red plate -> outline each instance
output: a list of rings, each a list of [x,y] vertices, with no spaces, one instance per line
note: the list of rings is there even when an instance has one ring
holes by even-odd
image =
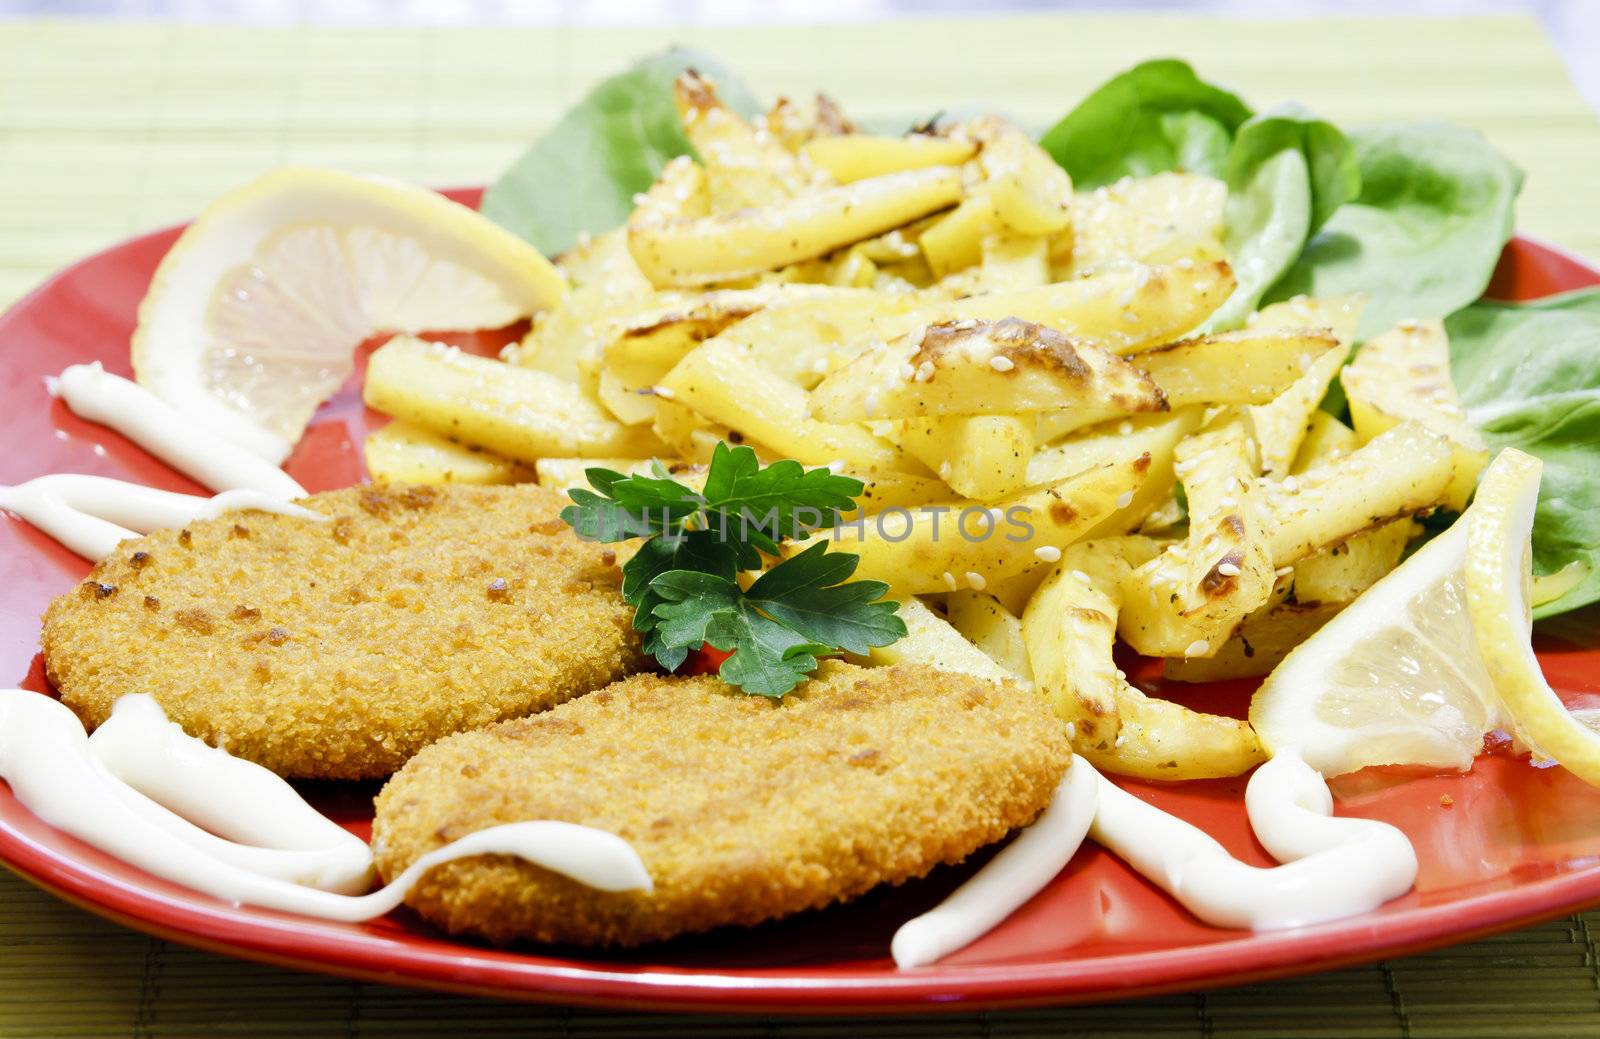
[[[896,925],[935,903],[971,871],[972,863],[843,906],[750,930],[713,934],[619,954],[541,948],[507,951],[451,940],[404,911],[366,925],[336,924],[222,903],[135,870],[39,823],[0,783],[0,858],[30,881],[98,914],[165,938],[255,960],[375,980],[546,1001],[621,1007],[741,1011],[905,1010],[1103,1000],[1281,976],[1405,953],[1514,927],[1600,902],[1600,793],[1559,769],[1538,770],[1512,757],[1490,755],[1465,775],[1433,776],[1371,771],[1339,781],[1339,812],[1397,823],[1415,841],[1422,866],[1415,891],[1371,914],[1325,925],[1257,935],[1204,926],[1114,858],[1089,844],[1048,888],[987,937],[932,968],[897,972],[887,955]],[[40,379],[72,363],[100,359],[113,372],[128,373],[127,346],[137,306],[157,262],[178,233],[170,229],[134,240],[83,261],[51,280],[0,319],[0,445],[0,482],[11,483],[56,470],[106,474],[182,491],[200,490],[118,435],[75,418],[45,395]],[[0,518],[0,680],[43,688],[37,658],[38,619],[52,597],[70,589],[89,567],[26,524]],[[287,468],[313,491],[342,486],[363,478],[359,444],[375,417],[352,388],[323,408]],[[1201,826],[1248,862],[1271,863],[1249,832],[1242,805],[1243,780],[1171,785],[1128,783],[1133,792]],[[1600,272],[1554,250],[1519,238],[1508,247],[1495,282],[1497,295],[1526,298],[1600,282]],[[1570,695],[1600,693],[1600,652],[1547,645],[1540,655],[1552,684]],[[306,793],[320,807],[365,837],[372,787],[312,785]],[[1209,709],[1242,709],[1250,683],[1163,691]]]

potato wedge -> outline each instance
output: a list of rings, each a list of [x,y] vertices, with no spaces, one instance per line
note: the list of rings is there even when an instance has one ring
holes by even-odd
[[[1421,531],[1408,517],[1391,521],[1324,548],[1294,564],[1292,580],[1296,600],[1303,603],[1344,603],[1352,600],[1397,565],[1408,541]],[[1304,441],[1296,459],[1294,473],[1299,474],[1350,453],[1359,445],[1356,434],[1338,420],[1320,411],[1313,424],[1316,431]]]
[[[939,218],[919,236],[918,243],[930,271],[934,277],[941,279],[981,263],[983,238],[994,230],[998,219],[987,193],[979,192],[966,196],[955,209]]]
[[[1229,409],[1177,446],[1175,469],[1187,492],[1190,524],[1185,545],[1171,548],[1133,573],[1123,585],[1124,606],[1118,632],[1137,652],[1157,656],[1207,656],[1221,645],[1246,616],[1269,599],[1276,579],[1268,536],[1271,520],[1263,491],[1256,486],[1256,454],[1247,416],[1240,409]]]
[[[960,590],[947,595],[947,617],[950,624],[965,638],[1007,671],[1030,683],[1033,677],[1020,620],[1006,609],[991,595],[969,590]]]
[[[1308,425],[1348,355],[1365,301],[1365,296],[1351,295],[1322,299],[1302,297],[1270,305],[1252,317],[1249,326],[1252,330],[1326,328],[1338,342],[1340,347],[1317,358],[1300,378],[1273,400],[1253,407],[1250,414],[1258,442],[1263,476],[1276,480],[1291,472],[1295,456],[1308,429]]]
[[[646,295],[653,293],[653,287],[638,268],[628,249],[626,227],[618,227],[598,235],[581,236],[575,244],[556,258],[556,266],[568,279],[570,286],[575,289],[598,286],[617,298]]]
[[[1235,633],[1211,657],[1169,658],[1164,662],[1164,677],[1175,681],[1208,682],[1263,676],[1271,672],[1287,654],[1315,632],[1347,605],[1345,601],[1308,603],[1288,602],[1269,605],[1246,618]]]
[[[801,299],[824,290],[803,286],[769,286],[758,289],[715,291],[683,297],[664,295],[657,297],[657,306],[630,314],[612,323],[600,336],[604,341],[600,353],[597,396],[619,420],[629,424],[650,423],[655,417],[653,386],[694,347],[772,303]]]
[[[662,453],[663,444],[646,428],[625,426],[617,422],[573,383],[539,371],[467,354],[453,348],[407,336],[393,338],[369,357],[364,388],[365,403],[377,410],[440,435],[487,449],[509,459],[530,462],[546,456],[642,457]]]
[[[843,524],[817,537],[831,537],[840,549],[861,556],[856,578],[883,580],[902,593],[942,592],[965,586],[984,591],[989,582],[1020,574],[1080,537],[1102,519],[1127,503],[1142,483],[1147,462],[1139,460],[1092,469],[1051,486],[992,503],[958,501],[902,513],[888,511]]]
[[[980,266],[973,270],[973,291],[980,293],[1026,290],[1045,286],[1050,280],[1048,253],[1048,240],[1042,237],[1031,237],[1010,233],[992,233],[985,236],[981,245]]]
[[[1248,329],[1199,337],[1125,356],[1128,362],[1146,373],[1160,387],[1172,408],[1194,405],[1266,404],[1300,381],[1320,360],[1330,356],[1341,359],[1338,342],[1331,333],[1321,330]]]
[[[691,286],[752,275],[825,254],[843,246],[877,235],[959,202],[962,192],[960,171],[953,167],[932,167],[871,178],[846,185],[815,190],[762,207],[692,219],[629,222],[629,247],[642,272],[657,286]]]
[[[1020,128],[997,117],[985,117],[970,123],[970,132],[984,144],[977,159],[985,177],[982,187],[997,220],[1012,232],[1027,236],[1044,236],[1058,233],[1070,224],[1073,192],[1070,176]]]
[[[1454,466],[1452,445],[1444,438],[1413,422],[1403,422],[1344,456],[1302,472],[1268,491],[1268,504],[1272,520],[1269,529],[1270,554],[1275,566],[1289,565],[1362,532],[1395,520],[1428,512],[1445,501],[1453,482]]]
[[[907,635],[893,644],[871,649],[869,659],[873,663],[882,666],[901,664],[921,664],[944,670],[967,674],[997,682],[1020,680],[967,640],[946,621],[915,596],[902,598],[898,613],[907,626]]]
[[[1074,341],[1052,329],[1014,317],[992,322],[969,319],[934,324],[865,353],[828,376],[812,391],[812,410],[821,418],[834,422],[1003,412],[1014,413],[1070,409],[1092,422],[1114,415],[1167,410],[1162,396],[1150,380],[1112,353]]]
[[[1118,774],[1165,780],[1220,777],[1242,774],[1265,757],[1252,729],[1246,721],[1196,712],[1177,704],[1152,698],[1131,686],[1115,664],[1112,652],[1120,605],[1118,591],[1135,567],[1146,564],[1158,549],[1149,539],[1130,537],[1081,542],[1066,551],[1024,613],[1024,630],[1039,689],[1070,727],[1075,750],[1099,768]]]
[[[1046,576],[1026,604],[1022,617],[1022,629],[1037,687],[1061,719],[1069,724],[1074,747],[1113,746],[1121,722],[1116,706],[1117,688],[1124,679],[1111,657],[1120,604],[1115,591],[1125,575],[1158,551],[1148,539],[1133,537],[1079,542],[1064,551],[1058,563],[1045,567]]]
[[[910,134],[899,137],[851,133],[812,138],[800,147],[800,155],[841,185],[886,174],[935,166],[958,166],[977,155],[977,143],[967,139],[919,134]]]
[[[931,306],[919,319],[926,323],[965,318],[993,321],[1010,316],[1043,324],[1081,342],[1089,342],[1111,352],[1124,355],[1170,341],[1200,324],[1233,290],[1235,281],[1229,264],[1220,260],[1207,263],[1180,261],[1169,266],[1124,266],[1075,281],[1054,283],[1034,289],[993,293]]]
[[[405,484],[508,484],[531,480],[534,474],[522,465],[482,450],[464,445],[403,421],[394,421],[367,436],[363,447],[366,469],[374,482]]]
[[[959,495],[976,500],[992,500],[1007,496],[1027,485],[1028,464],[1033,450],[1033,419],[1011,415],[969,415],[905,420],[893,436],[896,443],[939,475],[940,479]]]
[[[704,165],[712,212],[723,213],[742,208],[764,206],[793,196],[807,184],[807,177],[798,159],[772,133],[760,132],[722,102],[713,84],[692,68],[680,74],[674,85],[675,102],[684,131]]]
[[[1484,440],[1468,420],[1451,377],[1448,339],[1441,321],[1408,321],[1367,341],[1341,375],[1356,435],[1365,443],[1403,421],[1411,420],[1449,440],[1454,456],[1454,477],[1444,503],[1457,512],[1465,507],[1490,456]]]
[[[1295,599],[1302,604],[1349,603],[1397,566],[1409,541],[1422,529],[1409,518],[1402,518],[1353,536],[1341,543],[1333,545],[1296,563],[1293,574]]]
[[[1106,772],[1150,780],[1179,781],[1243,775],[1268,757],[1249,721],[1196,711],[1174,702],[1151,697],[1123,681],[1118,689],[1117,706],[1121,722],[1116,743],[1106,749],[1087,746],[1078,750],[1093,766]]]
[[[705,418],[758,441],[782,457],[793,458],[807,465],[825,465],[838,461],[858,470],[926,473],[926,468],[900,449],[858,425],[823,422],[808,416],[809,400],[805,390],[768,370],[736,343],[711,340],[692,351],[661,380],[656,392],[687,406]]]
[[[1071,278],[1127,260],[1144,263],[1184,254],[1192,242],[1211,242],[1220,256],[1226,186],[1222,181],[1201,175],[1174,172],[1129,179],[1075,195],[1072,202],[1070,248],[1058,257],[1064,264],[1057,277]]]
[[[655,401],[656,414],[651,429],[665,443],[674,457],[702,464],[709,463],[712,452],[719,441],[751,446],[763,460],[772,460],[775,456],[771,450],[730,428],[710,421],[681,403],[658,396]]]
[[[1107,517],[1085,537],[1090,539],[1128,533],[1140,526],[1152,512],[1172,495],[1174,458],[1178,443],[1198,429],[1204,413],[1201,408],[1185,408],[1169,413],[1138,416],[1107,422],[1081,431],[1046,448],[1036,451],[1028,464],[1026,482],[1030,487],[1055,482],[1095,466],[1149,456],[1150,462],[1145,480],[1128,506]]]
[[[756,362],[787,381],[808,389],[814,387],[832,367],[845,363],[854,356],[859,342],[878,335],[896,316],[909,312],[916,304],[915,296],[850,289],[835,289],[799,300],[777,303],[723,331],[718,340],[745,348]]]
[[[1338,418],[1319,408],[1312,412],[1306,424],[1306,431],[1290,468],[1291,473],[1298,474],[1350,453],[1360,446],[1360,442],[1352,430]]]

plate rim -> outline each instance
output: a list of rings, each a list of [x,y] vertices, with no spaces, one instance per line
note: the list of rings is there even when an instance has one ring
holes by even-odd
[[[1419,952],[1539,922],[1600,902],[1600,862],[1373,921],[1366,914],[1316,926],[1233,936],[1202,945],[1041,963],[953,964],[849,976],[809,974],[807,969],[767,968],[735,974],[713,969],[643,967],[616,970],[464,944],[451,944],[448,952],[415,946],[377,933],[326,930],[327,923],[282,914],[240,920],[234,906],[216,899],[199,905],[167,895],[159,888],[111,877],[90,862],[48,849],[6,818],[0,818],[0,865],[55,897],[133,930],[213,952],[267,964],[370,981],[519,1000],[629,1010],[796,1014],[933,1012],[1097,1002],[1273,979]],[[81,268],[113,253],[147,244],[186,225],[177,223],[120,241],[57,271],[0,313],[0,330]],[[1600,284],[1600,267],[1534,235],[1518,233],[1505,246],[1532,259],[1553,259]],[[473,206],[482,189],[458,187],[440,193]],[[7,786],[0,782],[0,802],[21,807]]]

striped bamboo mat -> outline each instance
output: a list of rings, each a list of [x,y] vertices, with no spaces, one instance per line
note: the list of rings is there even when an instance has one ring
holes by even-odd
[[[1192,18],[1110,16],[870,23],[839,27],[673,31],[563,28],[502,30],[246,28],[46,21],[0,22],[0,305],[12,301],[56,268],[127,235],[191,215],[216,194],[274,166],[295,162],[383,173],[438,185],[489,180],[596,77],[672,41],[720,51],[761,91],[804,94],[823,86],[861,116],[922,114],[963,101],[986,101],[1033,125],[1047,124],[1099,80],[1145,56],[1177,54],[1262,107],[1293,97],[1344,123],[1391,118],[1443,118],[1479,127],[1529,172],[1520,226],[1582,253],[1600,257],[1599,129],[1532,21],[1513,19],[1282,21],[1250,23]],[[0,874],[0,1036],[609,1036],[630,1034],[716,1036],[1102,1036],[1423,1037],[1600,1035],[1599,911],[1428,955],[1268,985],[1096,1007],[869,1021],[636,1016],[547,1009],[405,991],[249,965],[134,934],[102,922]]]

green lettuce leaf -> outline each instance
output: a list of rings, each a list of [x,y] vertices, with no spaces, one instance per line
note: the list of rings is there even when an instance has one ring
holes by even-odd
[[[1590,570],[1584,582],[1566,595],[1533,611],[1536,618],[1564,613],[1600,600],[1600,287],[1523,304],[1478,302],[1447,318],[1454,380],[1474,425],[1481,430],[1493,450],[1514,446],[1540,458],[1544,464],[1539,504],[1533,531],[1534,571],[1548,574],[1574,560],[1583,560]]]
[[[1089,189],[1114,182],[1126,176],[1139,177],[1176,169],[1224,177],[1228,151],[1236,130],[1252,115],[1251,109],[1233,93],[1200,79],[1188,64],[1171,58],[1144,62],[1106,82],[1040,138],[1039,144],[1072,176],[1076,188]]]
[[[1504,245],[1513,232],[1513,208],[1523,175],[1476,131],[1440,123],[1406,123],[1361,128],[1348,133],[1360,169],[1360,195],[1338,209],[1308,244],[1297,262],[1263,297],[1267,303],[1303,294],[1322,296],[1364,291],[1369,297],[1357,334],[1358,341],[1408,318],[1447,315],[1477,299],[1486,287]]]
[[[1287,105],[1255,117],[1240,126],[1227,155],[1226,173],[1225,244],[1239,287],[1206,324],[1209,329],[1237,328],[1257,307],[1264,293],[1295,263],[1311,236],[1346,202],[1357,196],[1362,180],[1353,149],[1341,130],[1298,105]]]
[[[649,188],[667,161],[694,152],[680,125],[672,85],[681,71],[693,67],[713,79],[725,104],[748,117],[761,110],[757,99],[716,58],[693,50],[676,48],[644,60],[601,82],[485,191],[481,212],[552,256],[570,247],[582,233],[599,233],[621,225],[633,208],[632,196]]]

